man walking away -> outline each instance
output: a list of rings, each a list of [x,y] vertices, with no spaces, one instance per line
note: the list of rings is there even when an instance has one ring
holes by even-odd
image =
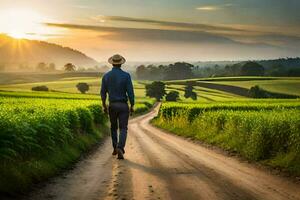
[[[129,73],[126,72],[121,69],[122,64],[126,62],[125,58],[118,54],[109,58],[108,62],[113,65],[112,70],[108,72],[103,76],[102,80],[101,91],[101,95],[103,108],[105,113],[109,113],[109,115],[111,126],[111,132],[112,144],[114,149],[112,155],[118,155],[118,159],[124,159],[123,155],[125,152],[124,148],[126,143],[129,114],[134,112],[134,92],[131,78]],[[107,109],[106,103],[107,93],[109,97],[109,108]],[[128,102],[128,98],[131,106],[129,111]],[[120,132],[119,137],[118,136],[118,127]]]

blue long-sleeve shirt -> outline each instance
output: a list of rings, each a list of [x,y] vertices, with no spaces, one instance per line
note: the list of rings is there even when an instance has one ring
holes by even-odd
[[[113,67],[111,71],[107,72],[102,78],[101,93],[101,97],[103,101],[106,101],[107,96],[107,92],[109,97],[109,102],[127,102],[129,98],[129,100],[131,105],[133,106],[135,102],[133,86],[130,74],[126,72],[124,72],[121,68],[117,67]]]

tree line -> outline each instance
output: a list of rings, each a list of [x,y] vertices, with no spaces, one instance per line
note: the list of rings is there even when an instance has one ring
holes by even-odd
[[[167,80],[184,79],[191,78],[194,76],[193,71],[194,66],[191,64],[184,62],[176,62],[176,63],[168,65],[161,65],[157,66],[153,65],[144,66],[146,65],[141,65],[137,67],[136,72],[137,78],[143,80]]]
[[[50,72],[57,71],[58,69],[55,63],[38,62],[35,67],[31,67],[27,65],[29,64],[19,64],[17,69],[21,71],[33,71],[46,72]],[[73,63],[67,63],[63,66],[63,70],[69,72],[78,71],[82,72],[86,71],[91,72],[105,72],[109,70],[110,69],[109,67],[105,65],[101,67],[97,66],[86,68],[78,66],[80,67],[75,66]],[[8,70],[7,66],[5,64],[1,63],[0,64],[0,72],[3,72]]]
[[[144,66],[146,65],[141,65],[136,68],[136,75],[138,79],[143,80],[175,80],[195,78],[204,77],[211,77],[234,76],[300,76],[300,59],[296,58],[296,61],[293,59],[288,62],[280,59],[271,61],[251,61],[241,62],[230,65],[216,65],[208,67],[199,67],[199,66],[184,62],[177,62],[173,64],[167,65],[152,65]],[[293,63],[294,65],[290,64]]]
[[[38,63],[36,67],[36,71],[55,71],[56,69],[56,65],[53,63],[48,64],[50,65],[45,64],[47,63],[42,62]],[[71,63],[68,63],[64,65],[64,70],[69,72],[76,71],[76,67],[75,65]]]

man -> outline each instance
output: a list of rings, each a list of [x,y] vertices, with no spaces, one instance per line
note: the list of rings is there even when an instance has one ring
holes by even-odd
[[[111,130],[112,144],[114,149],[112,155],[118,155],[118,159],[124,159],[123,155],[125,152],[124,148],[126,143],[129,114],[134,112],[134,102],[135,104],[134,96],[134,92],[131,78],[128,72],[124,72],[121,68],[122,64],[126,62],[125,58],[118,54],[109,58],[108,62],[113,65],[112,70],[108,72],[104,75],[102,79],[101,94],[103,108],[105,113],[109,113],[109,116],[111,124]],[[107,109],[106,103],[107,93],[109,97],[109,108]],[[127,102],[129,98],[130,104],[130,111]],[[118,139],[118,127],[120,132]]]

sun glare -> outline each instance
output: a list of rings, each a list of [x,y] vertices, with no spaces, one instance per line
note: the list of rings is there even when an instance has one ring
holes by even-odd
[[[37,24],[40,19],[40,16],[34,12],[30,10],[14,9],[13,10],[9,10],[6,14],[7,16],[5,17],[9,18],[8,23],[9,21],[7,33],[11,36],[18,39],[25,38],[26,38],[26,33],[31,32],[36,29]]]
[[[26,33],[24,33],[16,31],[11,31],[13,32],[9,33],[10,36],[16,39],[22,39],[26,38],[27,34],[26,36]]]
[[[22,9],[18,8],[20,9],[13,9],[5,11],[0,13],[0,20],[1,28],[0,26],[1,31],[0,32],[3,32],[14,38],[19,39],[24,39],[22,38],[31,39],[42,39],[41,36],[42,35],[47,31],[45,27],[41,24],[45,19],[45,18],[34,11],[29,9]]]

